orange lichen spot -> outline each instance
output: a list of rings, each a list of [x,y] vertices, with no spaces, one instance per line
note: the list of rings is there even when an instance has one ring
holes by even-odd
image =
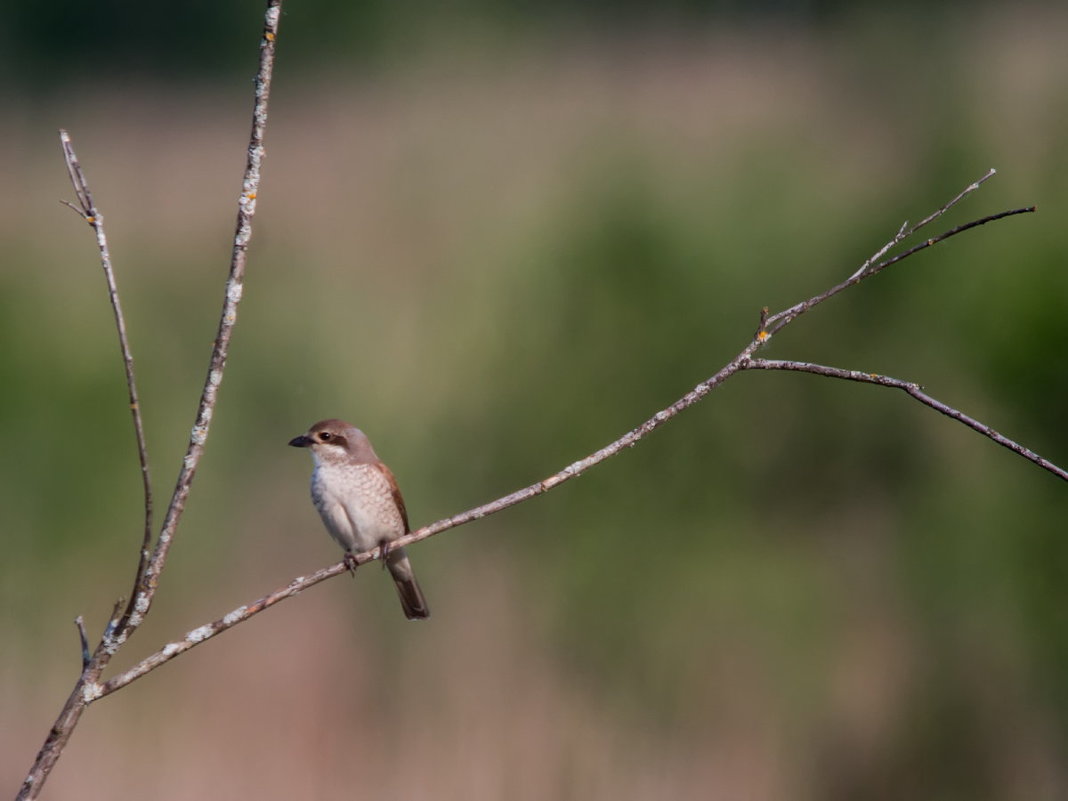
[[[770,334],[765,330],[762,330],[757,333],[756,339],[760,342],[766,342],[770,338]]]
[[[275,34],[271,32],[266,32],[265,34],[265,38],[269,41],[274,41],[275,39]]]
[[[255,192],[250,192],[248,193],[247,193],[246,197],[251,200],[256,199],[257,195]]]
[[[86,216],[85,218],[87,222],[91,225],[95,223],[97,219],[93,216]]]

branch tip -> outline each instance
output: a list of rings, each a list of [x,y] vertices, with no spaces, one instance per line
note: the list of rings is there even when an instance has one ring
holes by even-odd
[[[805,362],[784,360],[750,359],[741,366],[742,370],[755,369],[803,372],[821,376],[877,385],[900,389],[924,405],[960,423],[1031,462],[1061,479],[1068,482],[1068,471],[1051,462],[1038,454],[976,419],[927,394],[923,385],[877,373],[852,370]]]
[[[75,624],[78,630],[80,640],[82,664],[83,672],[88,666],[91,659],[87,634],[83,616],[79,615],[75,618]]]

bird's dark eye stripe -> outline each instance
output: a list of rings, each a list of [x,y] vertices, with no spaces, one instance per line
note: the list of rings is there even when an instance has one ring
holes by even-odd
[[[320,439],[323,441],[327,441],[331,439],[332,435],[328,432],[324,432],[320,433]]]

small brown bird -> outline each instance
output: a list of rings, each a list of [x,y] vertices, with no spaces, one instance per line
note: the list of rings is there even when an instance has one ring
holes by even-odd
[[[311,484],[312,500],[330,534],[345,550],[347,564],[354,554],[381,547],[383,561],[393,577],[407,619],[425,619],[431,613],[415,577],[405,549],[389,547],[393,541],[410,531],[405,505],[393,474],[377,456],[365,434],[354,426],[337,419],[328,419],[316,423],[304,434],[290,440],[289,446],[310,448],[314,462]]]

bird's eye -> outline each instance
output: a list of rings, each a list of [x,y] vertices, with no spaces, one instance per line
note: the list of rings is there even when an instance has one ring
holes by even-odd
[[[328,432],[321,432],[320,435],[320,440],[326,442],[332,439],[332,434]]]

